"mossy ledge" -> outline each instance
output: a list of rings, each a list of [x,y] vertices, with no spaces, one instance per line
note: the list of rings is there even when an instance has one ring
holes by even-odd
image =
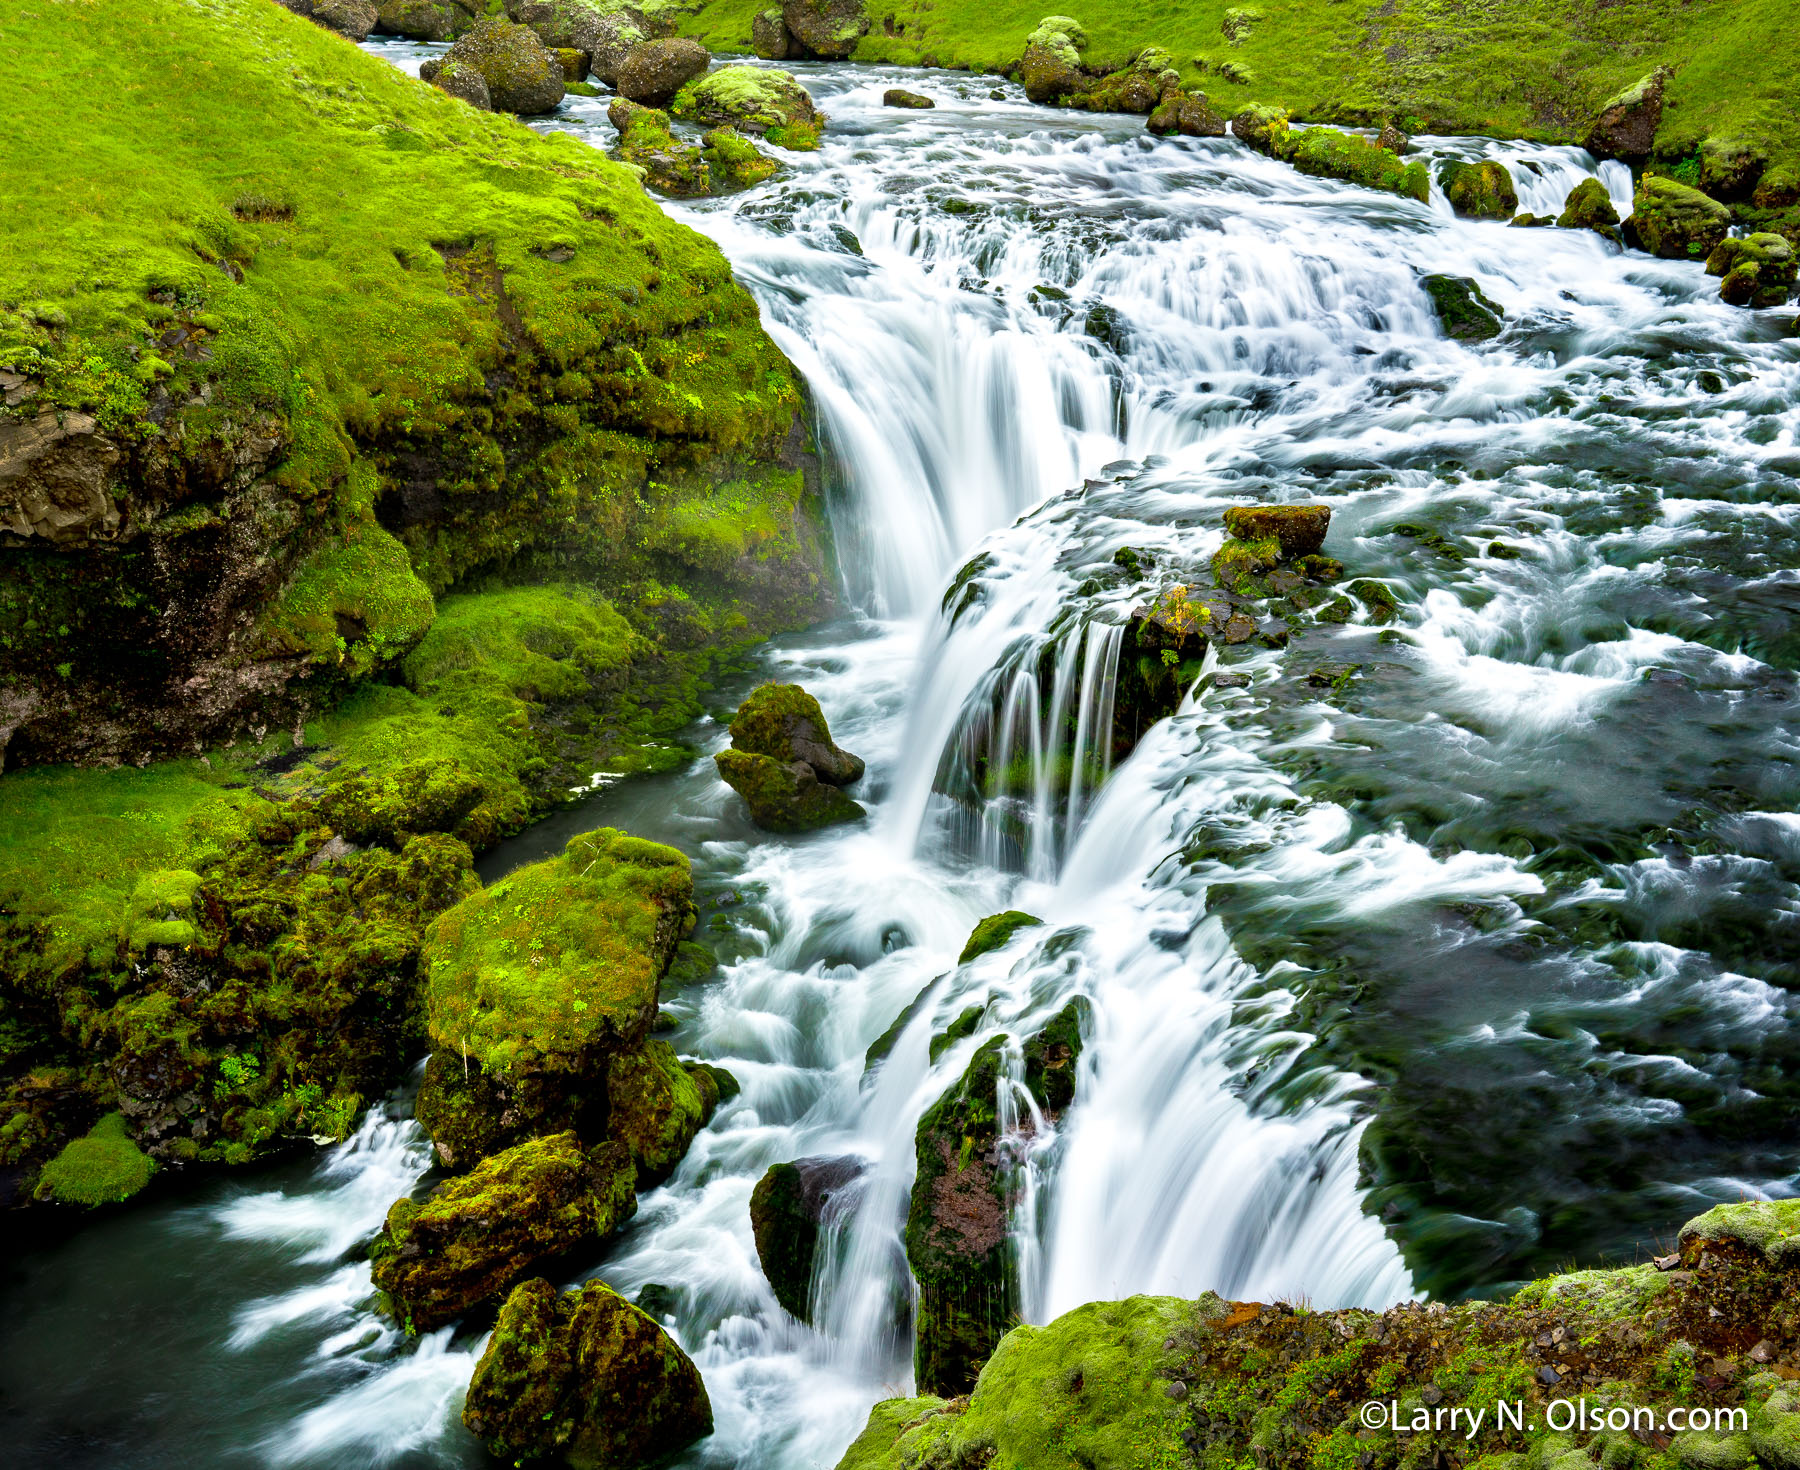
[[[993,1466],[1046,1470],[1081,1464],[1096,1470],[1240,1470],[1404,1470],[1435,1465],[1507,1470],[1793,1470],[1800,1454],[1800,1201],[1722,1207],[1683,1228],[1677,1250],[1653,1265],[1576,1272],[1535,1282],[1503,1302],[1408,1303],[1379,1311],[1312,1311],[1301,1300],[1271,1304],[1153,1297],[1087,1304],[1043,1327],[1017,1326],[1000,1341],[966,1397],[887,1400],[877,1405],[838,1470],[907,1470]],[[1706,1427],[1689,1427],[1696,1411],[1707,1415]]]

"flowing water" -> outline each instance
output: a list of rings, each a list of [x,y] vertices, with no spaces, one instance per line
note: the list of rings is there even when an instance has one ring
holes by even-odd
[[[1047,113],[996,80],[843,66],[798,68],[833,119],[823,148],[756,192],[672,209],[720,242],[817,398],[849,618],[770,648],[759,676],[800,680],[820,698],[840,743],[866,757],[868,822],[789,840],[754,833],[710,763],[593,796],[487,857],[489,878],[603,822],[681,845],[694,859],[704,938],[723,958],[721,975],[671,999],[679,1051],[726,1065],[743,1084],[597,1270],[621,1291],[673,1287],[668,1325],[703,1369],[719,1426],[685,1463],[784,1470],[833,1464],[875,1399],[910,1387],[910,1286],[899,1243],[917,1118],[989,1036],[1025,1037],[1077,995],[1090,1007],[1074,1107],[1021,1132],[1015,1247],[1024,1317],[1041,1322],[1083,1301],[1141,1291],[1365,1303],[1493,1289],[1571,1259],[1631,1258],[1709,1202],[1800,1188],[1800,855],[1793,672],[1800,655],[1800,349],[1784,315],[1727,309],[1697,266],[1622,254],[1590,234],[1506,228],[1294,173],[1227,140],[1152,140],[1137,119]],[[438,1465],[482,1462],[455,1415],[481,1337],[447,1331],[409,1345],[369,1312],[361,1250],[391,1199],[426,1180],[428,1153],[400,1095],[325,1159],[124,1216],[13,1266],[0,1323],[7,1438],[34,1464]],[[1333,554],[1399,600],[1395,624],[1302,622],[1286,647],[1216,647],[1180,710],[1123,752],[1110,739],[1125,618],[1164,585],[1203,581],[1228,504],[1327,502]],[[830,1223],[808,1330],[775,1307],[750,1243],[748,1194],[770,1163],[824,1154],[868,1165]],[[1594,163],[1578,150],[1422,139],[1429,150],[1508,161],[1527,210],[1551,213]],[[1471,349],[1441,337],[1418,275],[1471,274],[1509,313],[1503,338]],[[1047,920],[968,966],[955,957],[977,918],[1013,906]],[[572,99],[547,125],[608,145],[603,102]],[[974,1004],[978,1031],[929,1061],[931,1034]],[[936,97],[934,112],[884,110],[880,91],[901,81]],[[887,1060],[865,1071],[866,1048],[911,1006]],[[1623,206],[1631,181],[1612,164],[1599,174]],[[722,726],[703,720],[696,745],[723,748]],[[411,68],[428,48],[377,46]]]

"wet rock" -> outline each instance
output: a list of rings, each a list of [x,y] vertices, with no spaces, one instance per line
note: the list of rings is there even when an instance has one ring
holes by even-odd
[[[819,782],[812,767],[804,761],[785,764],[768,757],[729,749],[714,758],[722,779],[742,796],[756,825],[776,832],[802,832],[861,818],[866,814],[862,807],[836,787]]]
[[[1316,127],[1297,132],[1291,130],[1272,136],[1273,154],[1308,175],[1336,178],[1363,187],[1394,193],[1424,203],[1429,200],[1429,174],[1423,159],[1407,163],[1368,138],[1323,127]]]
[[[1153,47],[1145,50],[1127,67],[1098,79],[1076,96],[1067,99],[1067,104],[1094,112],[1149,114],[1157,108],[1165,91],[1178,87],[1178,76],[1173,67],[1172,58],[1166,50]]]
[[[1698,190],[1662,176],[1646,174],[1640,179],[1634,197],[1632,214],[1621,229],[1626,243],[1663,258],[1704,260],[1726,236],[1732,220],[1729,209]]]
[[[1752,202],[1759,209],[1778,210],[1787,209],[1800,204],[1800,168],[1790,164],[1774,166],[1761,177],[1754,191]]]
[[[1785,304],[1796,284],[1798,262],[1794,248],[1783,236],[1771,233],[1759,233],[1722,240],[1707,257],[1706,273],[1721,278],[1720,297],[1731,305],[1765,309]]]
[[[1439,167],[1438,180],[1451,206],[1460,217],[1481,219],[1510,220],[1518,211],[1518,196],[1510,171],[1496,160],[1484,159],[1476,162],[1448,161]]]
[[[619,134],[618,155],[623,161],[643,169],[645,184],[659,192],[676,197],[701,197],[712,193],[711,170],[702,149],[674,137],[667,113],[620,98],[609,105],[608,118]]]
[[[1478,283],[1471,278],[1434,274],[1422,278],[1421,283],[1447,335],[1456,340],[1471,342],[1488,340],[1500,334],[1504,324],[1504,313],[1498,304],[1485,296]]]
[[[1616,243],[1622,243],[1619,216],[1604,185],[1597,179],[1582,180],[1567,196],[1562,213],[1555,222],[1559,228],[1591,230]]]
[[[798,58],[842,61],[850,56],[861,37],[867,34],[870,25],[862,0],[784,0],[781,11],[791,45],[798,48]]]
[[[787,29],[781,8],[772,7],[755,14],[752,23],[752,43],[754,54],[763,60],[799,59],[800,52]]]
[[[1583,143],[1596,157],[1640,161],[1650,156],[1662,117],[1665,80],[1670,73],[1661,67],[1608,100],[1589,128]]]
[[[1003,947],[1021,929],[1043,925],[1041,919],[1024,911],[1010,910],[985,917],[975,926],[958,957],[958,964],[965,964],[981,955]]]
[[[810,1322],[809,1294],[821,1224],[831,1197],[860,1179],[867,1166],[855,1157],[817,1157],[772,1166],[754,1188],[750,1203],[751,1221],[759,1261],[781,1307],[799,1320]]]
[[[1528,212],[1524,212],[1515,216],[1509,223],[1509,227],[1520,228],[1540,228],[1554,226],[1557,222],[1557,217],[1552,215],[1540,215]]]
[[[1087,34],[1078,22],[1067,16],[1050,16],[1043,18],[1028,36],[1019,68],[1019,77],[1029,101],[1042,105],[1053,105],[1082,94],[1093,84],[1083,70],[1081,54],[1087,44]]]
[[[864,774],[864,762],[833,743],[825,717],[816,700],[799,685],[770,683],[753,690],[737,711],[730,724],[733,751],[767,759],[784,766],[804,763],[818,782],[835,787],[853,783]]]
[[[701,1376],[690,1359],[651,1317],[599,1282],[560,1296],[542,1277],[522,1283],[508,1297],[468,1388],[462,1419],[493,1455],[510,1463],[553,1458],[581,1470],[621,1470],[658,1465],[712,1431],[712,1411]]]
[[[668,107],[673,116],[711,126],[731,125],[743,134],[759,136],[782,148],[813,151],[828,118],[816,109],[810,95],[790,73],[770,68],[731,65],[714,70],[686,84]]]
[[[617,69],[615,87],[624,98],[643,105],[659,108],[666,106],[690,80],[705,73],[710,65],[710,54],[699,42],[685,37],[669,37],[642,43],[632,49]]]
[[[621,67],[635,48],[666,34],[666,25],[657,25],[634,13],[622,11],[612,14],[596,16],[589,12],[577,17],[570,29],[571,43],[587,54],[590,74],[600,82],[616,88]]]
[[[374,1285],[386,1294],[394,1316],[413,1331],[432,1331],[503,1292],[550,1261],[614,1233],[636,1212],[636,1171],[626,1148],[614,1142],[585,1149],[573,1131],[526,1142],[484,1160],[474,1171],[438,1186],[427,1198],[395,1201],[370,1252]]]
[[[1190,93],[1178,87],[1165,89],[1146,125],[1149,132],[1165,136],[1175,134],[1192,137],[1220,137],[1226,134],[1226,123],[1223,117],[1213,109],[1204,93]]]
[[[1378,146],[1398,156],[1406,154],[1411,148],[1411,139],[1390,119],[1384,123],[1378,134],[1376,141]]]
[[[920,110],[935,109],[935,102],[930,98],[921,94],[898,88],[886,89],[883,95],[883,105],[891,107]]]
[[[702,137],[702,152],[707,163],[714,194],[750,187],[765,181],[780,171],[783,166],[728,124],[711,130]]]
[[[1198,676],[1214,626],[1223,622],[1208,605],[1193,596],[1185,584],[1166,588],[1153,602],[1135,609],[1123,635],[1120,646],[1111,735],[1114,762],[1125,758],[1151,726],[1175,712],[1187,690]]]
[[[640,1183],[646,1187],[664,1180],[679,1162],[717,1102],[717,1088],[710,1076],[696,1077],[663,1041],[651,1039],[636,1047],[614,1053],[606,1070],[606,1136],[625,1146],[636,1166]]]
[[[1231,133],[1254,150],[1271,157],[1282,157],[1290,131],[1286,109],[1268,104],[1252,104],[1242,109],[1231,119]]]
[[[563,67],[530,29],[499,18],[484,19],[460,37],[441,60],[427,61],[420,69],[421,79],[443,86],[440,78],[449,71],[454,81],[464,69],[478,73],[483,80],[492,110],[536,116],[556,109],[565,94]]]
[[[374,30],[380,16],[374,0],[276,0],[286,9],[356,42],[361,42]]]
[[[1329,527],[1332,510],[1326,505],[1277,506],[1234,506],[1226,508],[1223,518],[1227,533],[1240,540],[1250,542],[1273,538],[1279,544],[1281,560],[1296,560],[1320,552]]]
[[[476,0],[378,0],[378,12],[374,30],[382,34],[397,35],[420,41],[437,42],[451,41],[473,28],[485,12],[485,7]]]

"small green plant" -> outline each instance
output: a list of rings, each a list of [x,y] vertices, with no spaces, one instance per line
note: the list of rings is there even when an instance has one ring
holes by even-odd
[[[250,1053],[229,1054],[219,1061],[220,1077],[214,1087],[215,1096],[221,1100],[252,1087],[260,1077],[261,1065],[259,1058]]]

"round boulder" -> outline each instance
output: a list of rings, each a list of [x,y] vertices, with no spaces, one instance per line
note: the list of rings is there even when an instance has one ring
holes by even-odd
[[[780,12],[791,44],[802,58],[830,60],[847,59],[870,27],[863,0],[785,0]]]
[[[1087,44],[1087,35],[1079,22],[1067,16],[1050,16],[1042,19],[1028,37],[1019,68],[1019,78],[1031,102],[1044,105],[1056,104],[1066,97],[1083,93],[1093,84],[1082,68],[1082,52]]]
[[[1448,161],[1439,168],[1439,182],[1455,213],[1464,218],[1510,220],[1518,211],[1518,197],[1510,170],[1496,160],[1484,159],[1476,162]]]
[[[771,1166],[756,1186],[751,1197],[751,1222],[759,1261],[780,1305],[795,1318],[809,1322],[809,1293],[817,1246],[825,1210],[832,1196],[853,1184],[864,1173],[865,1163],[854,1157],[828,1158],[820,1157]]]
[[[765,137],[769,142],[790,149],[815,149],[827,117],[815,108],[812,97],[791,73],[770,68],[729,65],[696,78],[679,92],[668,109],[675,117],[713,127],[730,124],[741,133]]]
[[[588,54],[590,74],[606,85],[616,87],[620,69],[633,49],[654,38],[652,33],[630,14],[621,12],[589,19],[577,29],[579,47]]]
[[[1782,306],[1794,289],[1799,265],[1793,246],[1781,235],[1767,232],[1723,240],[1710,254],[1705,267],[1709,275],[1721,277],[1720,297],[1730,305],[1761,308]]]
[[[1286,109],[1266,104],[1251,104],[1238,112],[1231,120],[1231,132],[1249,147],[1270,157],[1279,157],[1290,132]]]
[[[788,31],[782,10],[773,7],[757,13],[752,22],[752,37],[753,51],[759,58],[767,60],[782,60],[796,57],[797,50]]]
[[[378,11],[374,0],[277,0],[283,7],[326,28],[357,42],[363,41],[377,25]]]
[[[1606,188],[1598,179],[1591,178],[1582,181],[1568,194],[1562,214],[1554,221],[1559,228],[1591,230],[1616,243],[1620,242],[1619,217]]]
[[[421,67],[421,77],[436,82],[453,66],[469,68],[479,73],[485,83],[492,110],[533,116],[553,111],[562,100],[565,91],[563,66],[531,29],[499,18],[485,19],[455,42],[434,75],[427,76],[427,67]]]
[[[456,62],[427,62],[421,69],[421,78],[450,95],[466,102],[479,110],[492,111],[491,97],[485,78],[470,64]]]
[[[614,85],[621,96],[640,104],[659,108],[666,106],[688,81],[707,72],[711,56],[699,42],[683,37],[670,37],[642,43],[632,48],[618,68]]]
[[[886,89],[883,95],[883,105],[890,107],[918,110],[935,109],[935,102],[927,96],[901,88]]]
[[[433,42],[450,41],[472,29],[486,8],[475,0],[379,0],[376,21],[373,28],[377,33],[402,36],[415,40]]]
[[[1622,229],[1626,242],[1663,258],[1705,260],[1727,235],[1732,217],[1729,209],[1699,191],[1666,177],[1646,174],[1640,180],[1634,198],[1632,215]]]

